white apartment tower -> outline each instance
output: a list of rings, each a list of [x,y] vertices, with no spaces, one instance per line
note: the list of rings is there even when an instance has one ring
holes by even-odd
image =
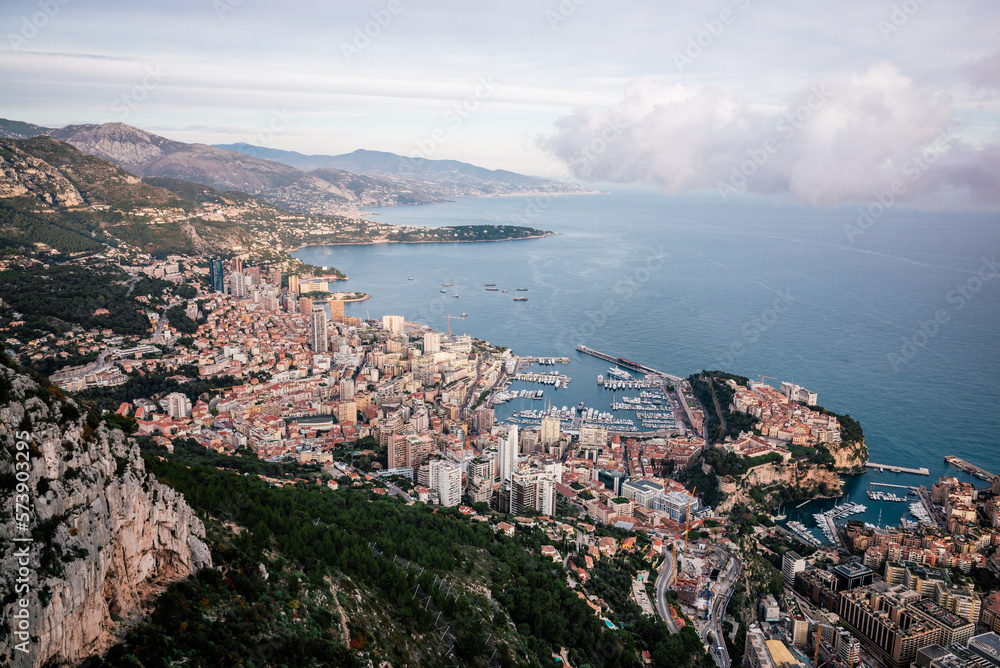
[[[458,506],[461,501],[461,468],[458,464],[445,460],[437,459],[429,462],[429,487],[439,492],[440,506]]]
[[[166,398],[167,400],[167,411],[169,416],[173,418],[181,418],[190,417],[192,413],[192,405],[190,399],[182,393],[177,392],[169,394]]]
[[[328,323],[325,309],[321,306],[314,306],[311,314],[311,340],[312,348],[314,353],[329,353]]]
[[[384,329],[398,336],[402,336],[404,328],[404,317],[400,315],[384,315],[382,319]]]
[[[560,436],[560,421],[558,417],[550,416],[546,416],[541,419],[540,434],[540,442],[544,445],[548,445],[557,442]]]
[[[518,426],[512,425],[507,435],[499,439],[499,455],[497,468],[499,477],[501,483],[510,481],[513,473],[517,467],[517,462],[519,447]]]
[[[427,331],[423,337],[423,346],[424,354],[430,354],[440,352],[440,347],[441,333],[433,331]]]

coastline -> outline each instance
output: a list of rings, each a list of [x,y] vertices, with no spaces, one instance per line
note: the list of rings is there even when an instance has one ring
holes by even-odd
[[[561,233],[553,232],[547,232],[543,234],[515,238],[495,239],[467,240],[434,240],[402,241],[390,240],[382,238],[377,240],[352,242],[322,243],[316,243],[304,244],[296,248],[287,250],[284,252],[293,253],[311,247],[334,246],[355,246],[389,244],[436,244],[481,243],[491,243],[517,241],[536,239],[559,235]]]

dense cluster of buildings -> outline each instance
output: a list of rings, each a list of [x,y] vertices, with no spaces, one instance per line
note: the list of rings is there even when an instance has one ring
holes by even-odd
[[[861,650],[887,668],[904,668],[916,664],[928,667],[933,659],[948,655],[955,658],[948,666],[988,666],[968,648],[973,640],[988,645],[995,642],[996,634],[976,635],[978,630],[996,628],[996,613],[986,613],[979,594],[970,580],[954,576],[952,570],[914,562],[886,562],[878,573],[857,558],[825,568],[817,568],[796,553],[789,550],[782,558],[782,574],[787,590],[796,594],[787,613],[761,603],[761,625],[755,631],[757,641],[747,643],[744,665],[823,664],[846,668],[859,665]],[[791,650],[772,652],[775,625],[781,628],[780,636],[791,642]],[[1000,613],[1000,596],[995,596],[996,611]]]
[[[867,661],[889,668],[988,668],[1000,666],[1000,592],[985,594],[975,588],[974,569],[997,568],[1000,532],[994,520],[996,501],[1000,496],[1000,478],[993,479],[991,487],[977,490],[974,485],[945,475],[928,492],[925,488],[914,494],[924,495],[930,512],[923,522],[905,522],[902,528],[875,526],[850,519],[843,533],[847,547],[857,556],[821,569],[792,550],[782,556],[782,573],[786,590],[787,612],[762,612],[757,642],[748,641],[744,665],[780,665],[785,654],[768,652],[774,638],[790,640],[791,664],[832,664],[836,668],[848,668],[859,665],[857,650],[863,651]]]
[[[740,386],[731,380],[726,381],[735,392],[733,401],[735,409],[752,415],[760,420],[757,427],[765,437],[804,446],[840,441],[840,425],[835,417],[811,409],[801,403],[803,396],[810,406],[815,405],[816,395],[788,382],[782,382],[780,391],[762,382],[750,381],[747,388]]]

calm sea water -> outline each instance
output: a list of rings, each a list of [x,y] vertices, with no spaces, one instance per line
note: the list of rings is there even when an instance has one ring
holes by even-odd
[[[471,198],[444,205],[380,209],[382,220],[405,225],[441,225],[528,222],[558,235],[536,240],[492,243],[310,247],[295,254],[305,262],[337,267],[350,276],[349,287],[370,293],[373,299],[346,307],[351,316],[398,314],[445,330],[445,314],[467,317],[452,321],[452,329],[513,348],[518,354],[569,356],[572,364],[555,368],[574,379],[569,388],[545,392],[554,405],[606,407],[612,394],[596,386],[596,374],[605,373],[609,364],[574,351],[578,343],[680,375],[715,367],[751,377],[761,375],[792,381],[819,393],[819,404],[858,419],[864,428],[872,461],[930,468],[931,477],[875,473],[848,479],[848,497],[870,506],[865,520],[896,523],[908,504],[870,502],[864,494],[869,482],[927,485],[949,470],[942,457],[950,453],[1000,473],[1000,345],[1000,268],[992,264],[1000,255],[1000,217],[992,213],[888,211],[859,234],[849,234],[845,226],[856,225],[857,209],[822,210],[753,200],[738,202],[638,193],[548,198]],[[806,520],[830,502],[814,502],[788,515]],[[510,292],[486,292],[487,282]],[[506,406],[506,413],[522,406],[517,400]]]

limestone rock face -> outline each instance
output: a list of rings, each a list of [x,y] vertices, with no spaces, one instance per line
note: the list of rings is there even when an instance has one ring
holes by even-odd
[[[863,473],[865,470],[865,464],[868,460],[868,453],[864,438],[859,442],[842,443],[829,446],[829,449],[835,460],[835,465],[838,471],[845,473]]]
[[[73,184],[54,167],[16,147],[10,147],[4,155],[0,154],[0,198],[14,197],[26,195],[32,195],[50,205],[69,207],[84,205],[84,198]]]
[[[77,405],[6,365],[0,363],[0,602],[0,614],[9,621],[26,598],[31,636],[25,654],[16,648],[23,640],[11,634],[9,623],[0,635],[0,664],[14,666],[68,665],[107,648],[114,641],[115,621],[140,612],[140,604],[158,585],[191,575],[212,564],[202,523],[180,494],[147,474],[137,448],[128,444],[121,431],[109,431],[103,425],[92,431]],[[30,443],[27,495],[30,531],[18,527],[17,488],[17,441]],[[30,592],[18,592],[20,550],[27,546]],[[15,541],[29,536],[30,542]]]
[[[827,496],[838,495],[842,492],[839,475],[823,466],[813,465],[800,469],[796,464],[777,464],[771,463],[751,468],[735,486],[734,492],[729,494],[716,510],[725,513],[740,505],[749,505],[751,501],[749,493],[754,487],[765,488],[778,484],[782,484],[800,490],[804,496]]]

